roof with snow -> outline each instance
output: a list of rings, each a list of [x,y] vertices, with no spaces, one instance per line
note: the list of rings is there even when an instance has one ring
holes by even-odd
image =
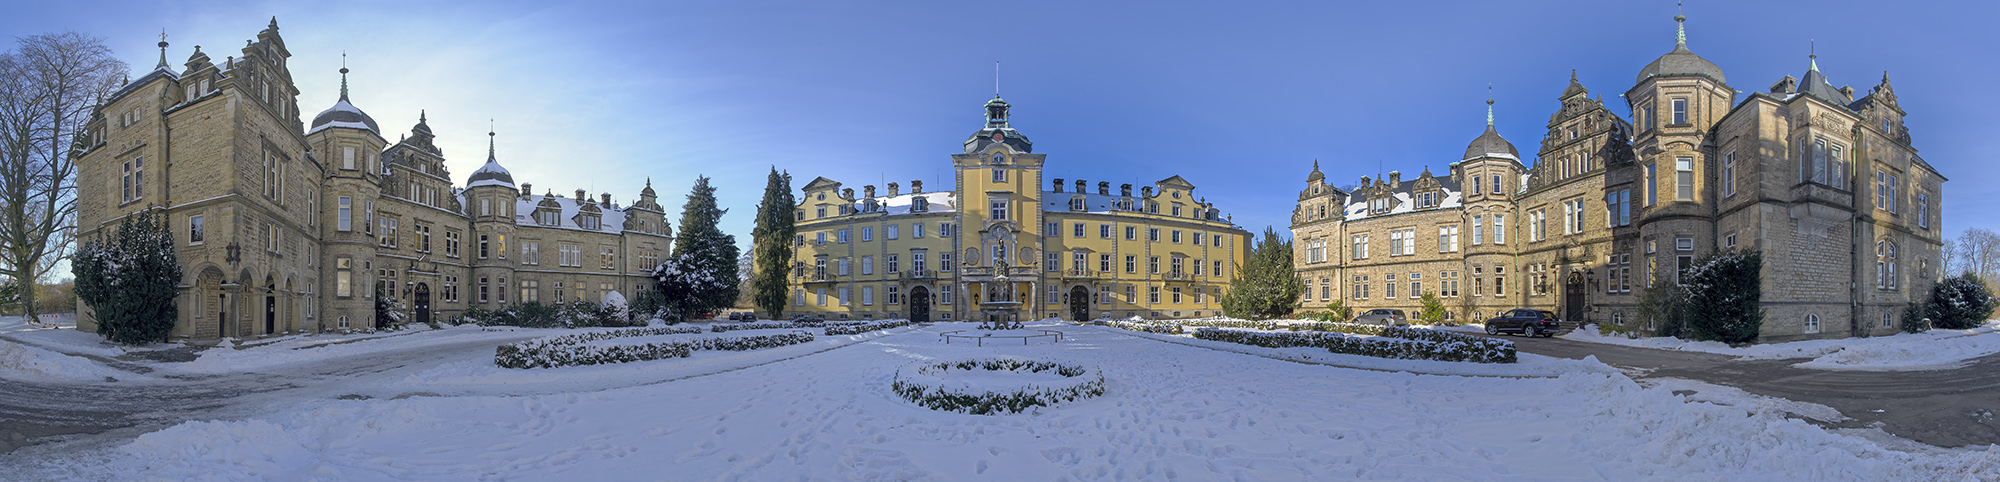
[[[1388,213],[1375,215],[1377,217],[1420,211],[1414,204],[1414,188],[1420,178],[1404,181],[1389,187],[1392,197],[1396,199],[1396,204]],[[1460,208],[1462,196],[1458,181],[1451,176],[1431,177],[1437,181],[1442,192],[1442,198],[1436,206],[1420,209],[1424,211]],[[1352,221],[1370,217],[1368,210],[1367,198],[1358,195],[1350,198],[1351,202],[1344,207],[1342,213],[1345,220]]]
[[[1490,121],[1485,131],[1468,145],[1463,158],[1468,160],[1484,157],[1495,157],[1519,160],[1519,156],[1515,146],[1498,134]]]
[[[631,207],[621,207],[614,204],[607,205],[594,201],[581,201],[567,197],[547,195],[529,195],[518,197],[515,212],[516,224],[523,226],[531,226],[617,234],[625,231],[626,210],[635,209]],[[540,224],[533,215],[546,204],[559,211],[555,225]],[[601,215],[601,222],[597,229],[586,229],[579,222],[580,214],[587,212]]]
[[[368,130],[379,135],[380,131],[378,125],[374,119],[350,103],[344,95],[331,107],[315,116],[307,133],[309,135],[324,129],[337,127]]]
[[[926,207],[925,213],[947,213],[957,211],[955,193],[949,191],[935,192],[876,197],[877,210],[872,212],[880,212],[893,215],[913,213],[916,199],[921,198],[925,199]],[[865,210],[865,199],[857,201],[852,207],[851,212],[864,213],[871,212]]]
[[[509,171],[500,165],[495,158],[490,156],[485,164],[470,174],[466,187],[470,188],[484,186],[504,186],[510,188],[516,187]]]

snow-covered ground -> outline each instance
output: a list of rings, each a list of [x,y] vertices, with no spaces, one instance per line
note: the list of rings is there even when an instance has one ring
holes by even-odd
[[[1645,387],[1596,362],[1484,365],[1491,376],[1448,376],[1354,369],[1284,360],[1288,355],[1251,356],[1199,342],[1094,326],[1031,324],[1067,332],[1062,344],[984,346],[942,343],[938,334],[971,324],[945,323],[824,339],[802,345],[607,366],[525,370],[481,369],[477,355],[419,372],[389,391],[467,382],[525,392],[577,378],[632,382],[624,388],[522,396],[437,396],[297,400],[278,413],[236,420],[189,422],[147,434],[114,449],[82,453],[16,474],[62,473],[72,477],[129,480],[1044,480],[1058,479],[1239,480],[2000,480],[2000,448],[1962,449],[1913,448],[1881,434],[1833,433],[1787,413],[1814,410],[1701,387],[1693,401],[1668,386]],[[902,366],[1005,355],[1097,367],[1108,382],[1104,395],[1011,415],[970,415],[929,410],[904,401],[888,389],[892,374]]]
[[[47,382],[102,381],[107,378],[125,378],[132,374],[110,368],[100,363],[84,358],[64,354],[37,347],[0,340],[0,378],[20,381]]]
[[[1670,337],[1651,337],[1629,338],[1620,334],[1601,334],[1591,326],[1561,336],[1566,339],[1656,349],[1703,352],[1733,356],[1743,359],[1813,358],[1793,366],[1813,369],[1899,371],[1948,369],[1964,366],[1972,359],[2000,352],[2000,320],[1994,320],[1975,328],[1962,330],[1935,329],[1921,333],[1899,333],[1891,336],[1811,340],[1732,347],[1719,342],[1686,340]]]

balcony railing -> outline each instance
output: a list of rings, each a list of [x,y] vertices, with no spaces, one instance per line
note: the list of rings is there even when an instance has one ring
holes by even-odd
[[[1062,273],[1065,278],[1080,279],[1092,279],[1097,278],[1101,275],[1098,271],[1085,269],[1071,269]]]

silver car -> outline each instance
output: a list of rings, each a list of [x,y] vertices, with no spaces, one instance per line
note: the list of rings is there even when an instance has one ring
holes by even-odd
[[[1395,309],[1374,309],[1363,313],[1352,321],[1356,324],[1367,324],[1391,326],[1409,326],[1409,318],[1403,310]]]

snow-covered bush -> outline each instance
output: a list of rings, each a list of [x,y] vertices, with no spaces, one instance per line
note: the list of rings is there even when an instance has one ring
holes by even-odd
[[[573,328],[603,326],[616,321],[608,310],[601,309],[597,304],[579,300],[565,303],[560,302],[547,304],[531,302],[508,306],[494,310],[469,309],[461,316],[467,320],[483,326],[511,326],[531,328]]]
[[[641,344],[598,346],[586,344],[593,341],[626,337],[702,333],[701,327],[676,326],[589,332],[540,338],[496,348],[495,365],[506,368],[542,368],[632,362],[689,356],[695,350],[744,351],[810,342],[815,338],[811,333],[802,331],[777,334],[740,337],[723,337]]]
[[[816,328],[824,326],[823,322],[802,321],[798,322],[780,322],[769,321],[765,322],[741,323],[716,323],[711,325],[711,332],[724,332],[736,330],[783,329]]]
[[[1275,348],[1296,347],[1319,347],[1338,353],[1397,359],[1452,361],[1467,361],[1483,363],[1513,363],[1517,361],[1517,352],[1512,342],[1501,340],[1428,330],[1393,327],[1375,327],[1383,330],[1383,335],[1372,337],[1358,337],[1338,332],[1315,331],[1295,332],[1255,332],[1205,327],[1195,331],[1194,338]]]
[[[622,324],[630,321],[631,312],[623,295],[616,291],[610,291],[605,293],[599,305],[599,310],[603,312],[606,318]]]
[[[1184,333],[1183,327],[1178,324],[1166,323],[1099,319],[1086,322],[1096,325],[1150,333],[1179,334]]]
[[[1251,329],[1274,330],[1280,326],[1277,321],[1259,320],[1246,320],[1222,317],[1201,318],[1178,320],[1162,320],[1162,322],[1178,324],[1187,327],[1250,328]]]
[[[892,321],[869,322],[854,324],[850,323],[836,324],[831,324],[825,327],[825,334],[829,336],[858,334],[906,326],[912,323],[907,320],[890,320]]]
[[[1909,333],[1920,333],[1931,329],[1926,303],[1918,302],[1912,302],[1907,304],[1901,316],[1902,317],[1899,328],[1903,331]]]
[[[1933,326],[1944,329],[1968,329],[1977,326],[1991,316],[1995,310],[1995,299],[1986,283],[1975,275],[1968,273],[1958,277],[1948,278],[1939,283],[1933,288],[1927,310]]]
[[[1105,380],[1099,371],[1081,366],[1039,361],[1000,358],[937,363],[899,369],[893,378],[891,389],[900,396],[930,409],[981,415],[1016,413],[1038,406],[1046,406],[1101,395],[1105,389]],[[973,371],[1006,372],[1017,374],[1053,374],[1064,378],[1056,382],[1029,383],[1019,387],[984,387],[951,378],[954,372],[964,373]],[[974,379],[992,379],[988,376]]]

